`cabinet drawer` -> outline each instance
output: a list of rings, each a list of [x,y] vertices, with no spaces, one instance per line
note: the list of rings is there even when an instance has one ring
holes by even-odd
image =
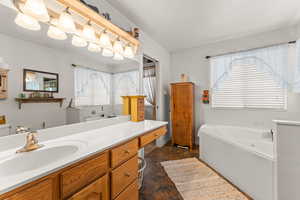
[[[29,188],[17,193],[10,197],[4,200],[45,200],[53,200],[53,181],[52,179],[48,179],[46,180],[41,182]]]
[[[112,168],[113,168],[137,154],[138,150],[138,139],[135,139],[125,144],[111,150],[111,162]]]
[[[167,132],[167,128],[165,126],[150,132],[140,137],[140,147],[143,147],[148,144],[152,142],[163,135]]]
[[[92,183],[71,197],[69,200],[108,200],[108,176],[106,175]]]
[[[124,190],[115,200],[138,200],[139,198],[138,187],[137,178],[133,183]]]
[[[95,158],[94,158],[76,166],[64,172],[60,175],[61,177],[61,190],[63,199],[72,195],[76,192],[81,189],[88,184],[92,183],[94,181],[106,173],[108,169],[108,154],[107,152],[105,153],[100,155]]]
[[[138,159],[137,155],[119,167],[112,171],[111,184],[111,190],[113,200],[115,198],[129,185],[138,177]]]

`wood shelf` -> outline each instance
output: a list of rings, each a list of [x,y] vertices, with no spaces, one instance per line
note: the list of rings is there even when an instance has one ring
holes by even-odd
[[[63,101],[66,99],[64,98],[15,98],[15,101],[18,102],[19,105],[19,109],[21,109],[22,104],[25,103],[59,103],[60,107],[62,107]]]

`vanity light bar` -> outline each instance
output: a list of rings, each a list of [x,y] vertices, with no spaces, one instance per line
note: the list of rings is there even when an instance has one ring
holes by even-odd
[[[132,49],[132,51],[135,55],[140,44],[138,40],[109,21],[79,1],[77,0],[55,0],[56,3],[60,4],[66,8],[62,11],[54,11],[49,8],[44,4],[44,0],[12,0],[15,6],[18,10],[20,15],[24,14],[24,17],[28,17],[33,19],[35,24],[39,25],[39,21],[47,24],[50,26],[54,25],[50,23],[51,19],[55,19],[59,22],[55,27],[67,33],[81,37],[85,40],[89,42],[93,42],[101,46],[101,36],[106,35],[102,39],[105,43],[103,48],[108,48],[109,50],[113,50],[113,41],[120,40],[125,52],[129,45]],[[43,12],[43,17],[40,19],[30,14],[35,12],[31,9],[31,13],[27,14],[23,8],[26,7],[27,1],[32,5],[28,6],[34,8],[34,3],[37,2],[40,8],[41,7],[45,6],[48,13]],[[90,27],[87,27],[87,24],[82,24],[81,20],[74,20],[72,13],[83,18],[87,22]],[[65,27],[61,25],[65,23],[68,25],[67,30],[64,29]],[[49,20],[46,22],[47,16],[49,16]],[[87,34],[78,34],[78,32]],[[130,58],[133,56],[124,56]],[[23,24],[16,23],[21,26]],[[100,32],[99,29],[103,29]],[[55,39],[57,37],[51,37]],[[25,28],[27,26],[22,26]],[[83,37],[86,35],[87,37]],[[108,42],[107,40],[111,40]],[[71,14],[70,9],[72,12]]]
[[[62,4],[66,7],[68,7],[80,15],[90,20],[101,27],[105,28],[104,29],[109,31],[132,44],[134,46],[138,46],[141,44],[140,43],[137,39],[133,37],[128,33],[117,26],[113,24],[97,13],[79,1],[77,0],[55,0],[58,2]]]

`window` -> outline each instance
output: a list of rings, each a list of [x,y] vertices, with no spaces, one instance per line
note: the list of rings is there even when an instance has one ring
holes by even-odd
[[[84,68],[77,67],[74,69],[75,83],[75,105],[77,106],[96,105],[105,105],[110,104],[111,88],[111,74],[97,71],[95,70]]]
[[[113,90],[114,100],[114,104],[122,104],[122,100],[121,96],[136,95],[139,93],[139,71],[137,70],[133,71],[116,73],[112,75],[113,79]]]
[[[217,88],[213,89],[212,94],[212,107],[217,108],[217,107],[230,108],[263,108],[282,109],[286,109],[287,98],[286,97],[286,89],[280,87],[277,83],[269,73],[261,70],[258,70],[256,66],[252,64],[239,64],[235,65],[232,65],[232,69],[231,73]],[[212,69],[212,73],[214,73]]]

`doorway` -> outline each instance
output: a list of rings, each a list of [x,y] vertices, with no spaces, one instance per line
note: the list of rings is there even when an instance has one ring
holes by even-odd
[[[157,118],[157,111],[158,107],[157,103],[158,95],[158,80],[157,73],[158,61],[148,56],[144,55],[143,58],[143,87],[144,93],[146,97],[145,104],[145,119],[152,120],[156,120]]]
[[[143,87],[144,95],[146,96],[145,105],[145,119],[150,120],[155,120],[157,119],[158,99],[158,72],[157,74],[158,68],[158,61],[148,56],[144,55],[143,58]],[[156,145],[155,141],[145,147],[145,155],[146,155],[153,151],[156,147]]]

